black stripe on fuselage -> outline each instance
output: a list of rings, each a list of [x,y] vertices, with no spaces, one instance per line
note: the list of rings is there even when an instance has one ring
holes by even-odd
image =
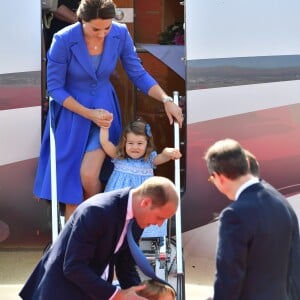
[[[187,90],[193,90],[245,85],[275,82],[285,81],[300,80],[300,55],[284,55],[282,56],[268,56],[246,57],[224,58],[191,60],[187,61]]]
[[[0,110],[4,110],[37,106],[41,105],[41,71],[32,71],[30,72],[22,72],[6,74],[0,74]]]

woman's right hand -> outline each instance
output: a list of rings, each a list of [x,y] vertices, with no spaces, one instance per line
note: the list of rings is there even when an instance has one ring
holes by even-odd
[[[113,120],[113,114],[108,111],[104,109],[94,109],[92,112],[91,121],[92,121],[99,127],[105,128],[109,128],[110,127]]]

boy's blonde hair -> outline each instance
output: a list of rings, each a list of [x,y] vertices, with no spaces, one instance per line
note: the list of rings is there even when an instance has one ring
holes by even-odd
[[[159,300],[161,296],[165,296],[168,295],[174,300],[176,299],[176,294],[174,290],[169,286],[160,282],[150,279],[152,280],[146,280],[142,282],[142,284],[147,286],[145,288],[137,292],[137,294],[148,299],[149,300]]]
[[[146,151],[144,157],[145,162],[149,157],[152,151],[156,150],[155,149],[153,138],[151,131],[150,125],[145,122],[142,118],[137,118],[136,120],[131,122],[124,128],[118,145],[117,146],[117,158],[121,159],[125,159],[127,156],[125,148],[126,148],[127,135],[128,133],[132,133],[136,135],[140,135],[145,136],[147,140],[147,144]]]

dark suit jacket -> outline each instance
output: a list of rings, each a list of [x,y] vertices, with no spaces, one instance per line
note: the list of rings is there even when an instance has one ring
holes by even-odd
[[[299,300],[300,298],[300,243],[299,226],[297,217],[292,207],[287,203],[291,218],[293,219],[293,229],[292,246],[290,252],[289,266],[288,277],[288,299],[291,300]]]
[[[258,183],[245,189],[240,195],[238,199],[222,212],[220,220],[220,226],[217,256],[217,271],[216,275],[214,300],[264,300],[268,299],[277,300],[288,300],[288,283],[290,276],[291,266],[300,264],[299,257],[290,253],[299,246],[299,235],[295,230],[298,226],[297,219],[291,215],[291,208],[287,203],[285,198],[270,185]]]
[[[136,270],[134,262],[127,244],[126,236],[121,249],[115,255],[114,252],[122,232],[124,226],[128,202],[129,188],[123,189],[96,195],[88,200],[79,205],[72,217],[67,223],[50,249],[44,255],[30,277],[20,293],[21,299],[58,300],[78,300],[89,299],[106,300],[110,298],[117,288],[111,284],[113,273],[113,268],[110,268],[110,272],[109,281],[102,280],[101,276],[108,264],[115,266],[115,270],[119,281],[122,288],[127,288],[140,283],[140,279]],[[135,235],[137,241],[142,232],[140,229]]]

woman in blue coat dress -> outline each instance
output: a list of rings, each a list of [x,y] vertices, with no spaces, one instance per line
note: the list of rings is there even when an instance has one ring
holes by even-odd
[[[138,57],[131,37],[125,25],[113,21],[115,14],[115,3],[110,0],[82,0],[77,11],[78,22],[66,27],[54,35],[53,41],[47,55],[47,86],[49,95],[53,98],[52,102],[55,140],[56,140],[57,186],[58,202],[66,204],[65,216],[66,220],[77,206],[85,199],[101,191],[101,184],[98,178],[106,155],[99,144],[99,127],[110,126],[109,133],[112,141],[117,144],[121,131],[121,117],[119,103],[115,90],[109,79],[115,68],[119,58],[127,74],[136,87],[153,98],[163,103],[167,115],[171,123],[176,119],[181,127],[183,119],[181,108],[175,105],[154,79],[143,68]],[[40,156],[34,189],[35,197],[51,200],[50,151],[49,129],[50,119],[48,114],[46,126],[42,142]]]

